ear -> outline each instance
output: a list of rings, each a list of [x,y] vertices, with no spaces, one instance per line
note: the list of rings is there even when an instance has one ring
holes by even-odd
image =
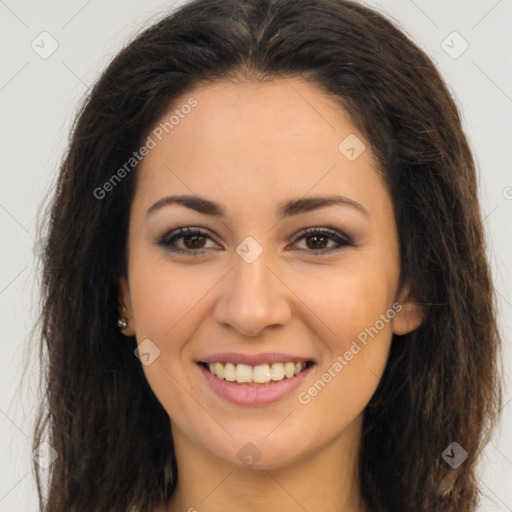
[[[393,320],[393,333],[397,335],[403,335],[413,331],[420,326],[423,320],[423,314],[422,307],[418,304],[414,302],[410,296],[410,287],[408,282],[403,286],[396,302],[402,307],[396,309],[397,313]]]
[[[121,330],[122,334],[126,336],[131,336],[135,335],[135,323],[133,315],[133,311],[131,301],[129,286],[127,278],[123,276],[119,281],[119,294],[118,298],[119,306],[119,317],[122,317],[126,319],[128,323],[127,327]]]

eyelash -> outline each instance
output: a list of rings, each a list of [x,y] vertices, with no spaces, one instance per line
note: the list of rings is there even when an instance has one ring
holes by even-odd
[[[335,230],[323,227],[312,227],[299,233],[294,240],[294,244],[301,239],[317,235],[324,236],[331,240],[335,241],[339,247],[318,250],[306,249],[298,249],[302,251],[312,252],[315,256],[320,256],[341,250],[345,247],[351,247],[355,246],[352,240],[347,235],[342,235]],[[189,236],[200,236],[214,240],[207,232],[197,228],[184,227],[173,231],[165,235],[158,241],[158,245],[164,247],[165,249],[174,253],[187,253],[192,256],[198,256],[209,250],[207,249],[182,249],[170,246],[177,240]]]

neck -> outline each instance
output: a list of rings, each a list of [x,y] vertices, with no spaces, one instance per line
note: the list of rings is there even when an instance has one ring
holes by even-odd
[[[318,512],[366,512],[360,491],[357,466],[362,418],[358,418],[341,435],[314,453],[304,454],[286,467],[260,468],[234,465],[216,457],[195,443],[172,422],[172,428],[177,464],[179,471],[177,487],[167,506],[167,512],[216,512],[228,510],[243,510],[247,512],[273,511],[302,512],[309,509]]]

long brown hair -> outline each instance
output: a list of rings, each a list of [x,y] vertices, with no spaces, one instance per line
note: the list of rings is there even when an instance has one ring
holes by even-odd
[[[499,373],[500,335],[496,319],[496,304],[484,240],[474,161],[453,100],[433,63],[404,33],[382,15],[360,4],[344,0],[194,0],[148,28],[116,56],[87,96],[77,116],[43,228],[41,343],[44,395],[34,435],[34,448],[46,437],[58,456],[49,469],[47,492],[43,492],[39,465],[34,464],[42,511],[51,512],[129,511],[132,507],[144,512],[169,499],[177,484],[177,469],[167,413],[152,393],[134,351],[137,340],[124,338],[116,328],[118,281],[126,270],[126,246],[129,210],[136,183],[136,167],[100,199],[95,193],[133,154],[174,100],[200,83],[222,78],[263,80],[278,77],[298,77],[318,85],[344,108],[370,143],[391,194],[399,236],[402,282],[409,281],[414,300],[423,305],[424,322],[410,334],[394,337],[386,370],[365,412],[360,459],[360,487],[371,511],[474,512],[479,492],[475,465],[496,424],[502,401]],[[454,441],[469,454],[459,467],[451,468],[440,455]]]

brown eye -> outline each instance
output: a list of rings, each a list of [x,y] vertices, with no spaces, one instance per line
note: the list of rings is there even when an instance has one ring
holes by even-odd
[[[354,244],[350,238],[350,237],[341,234],[334,230],[323,228],[311,228],[301,233],[296,239],[295,244],[300,240],[305,240],[306,248],[298,250],[312,252],[315,256],[333,252],[348,246],[354,246]],[[329,241],[334,242],[334,246],[328,247]]]
[[[328,242],[328,237],[324,235],[310,235],[304,238],[307,240],[312,243],[307,244],[309,249],[324,249]]]
[[[190,228],[181,228],[166,235],[159,240],[158,245],[162,246],[171,252],[182,253],[187,253],[193,255],[203,254],[207,249],[205,246],[207,240],[213,240],[210,235],[206,232],[197,228]],[[182,247],[178,247],[178,242],[182,242]]]
[[[185,246],[190,249],[196,249],[201,248],[204,244],[200,242],[203,241],[204,243],[204,238],[206,238],[202,235],[187,235],[182,237]]]
[[[298,250],[308,252],[316,256],[320,256],[343,249],[344,247],[355,246],[350,237],[343,235],[337,231],[325,228],[310,228],[302,233],[295,239],[294,246],[301,240],[305,240],[305,248],[299,248]],[[195,256],[205,253],[209,248],[205,246],[208,240],[214,241],[212,237],[207,232],[197,228],[190,228],[186,227],[170,232],[159,240],[158,244],[168,250],[175,253],[183,253]],[[329,247],[330,242],[334,244]]]

